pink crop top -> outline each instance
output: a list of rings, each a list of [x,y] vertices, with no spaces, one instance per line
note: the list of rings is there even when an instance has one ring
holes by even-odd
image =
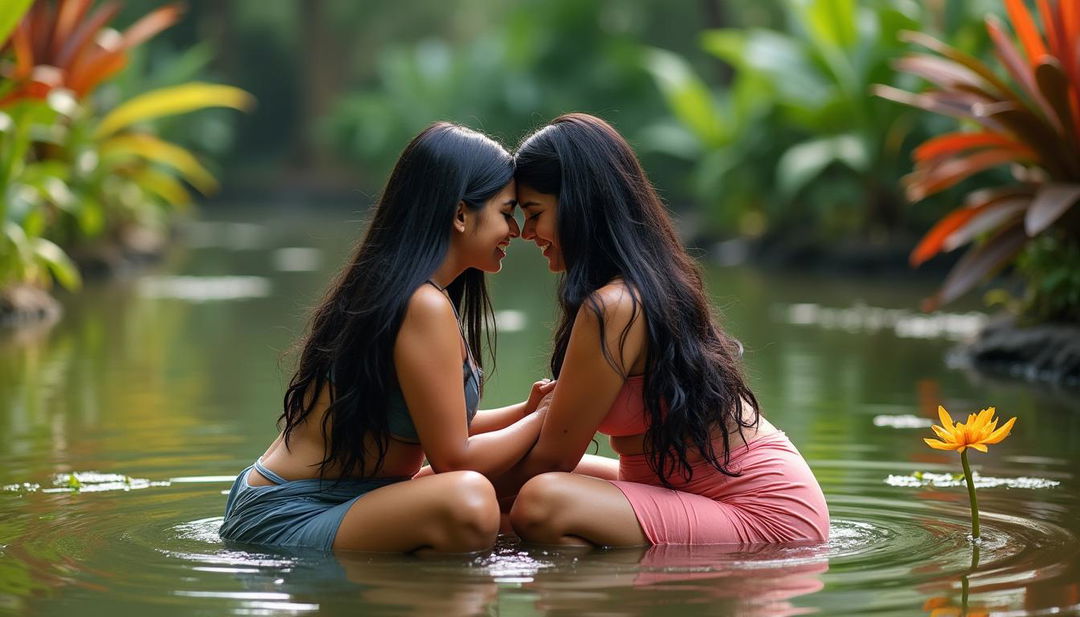
[[[614,437],[619,437],[642,434],[648,430],[648,422],[643,395],[644,375],[635,375],[627,379],[610,408],[598,427],[599,432]]]

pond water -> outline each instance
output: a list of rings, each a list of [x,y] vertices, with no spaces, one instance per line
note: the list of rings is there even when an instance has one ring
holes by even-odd
[[[816,472],[831,505],[832,539],[822,546],[694,547],[577,551],[539,549],[503,540],[488,554],[432,559],[395,555],[328,555],[267,551],[222,544],[216,533],[230,481],[273,440],[288,363],[283,356],[358,232],[359,216],[341,212],[236,208],[206,213],[167,262],[136,277],[94,285],[75,298],[65,298],[66,315],[53,329],[6,334],[0,348],[0,614],[43,615],[333,614],[366,615],[788,615],[817,613],[827,615],[1080,615],[1080,408],[1074,395],[980,380],[945,364],[947,351],[986,317],[962,312],[925,318],[912,309],[933,283],[765,273],[746,268],[711,268],[707,273],[709,291],[729,330],[745,344],[748,371],[766,414],[791,437]],[[545,375],[555,285],[534,246],[516,242],[492,289],[500,323],[498,366],[485,393],[485,407],[521,400],[533,380]],[[939,402],[958,416],[994,404],[1003,417],[1020,417],[1011,437],[971,460],[987,486],[979,489],[984,539],[976,556],[968,539],[967,492],[947,475],[959,471],[959,457],[923,445]]]

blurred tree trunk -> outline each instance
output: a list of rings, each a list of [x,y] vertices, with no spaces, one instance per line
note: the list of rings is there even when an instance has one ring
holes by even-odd
[[[731,26],[731,21],[728,17],[725,0],[701,0],[700,4],[703,17],[703,29],[719,29]],[[713,60],[710,64],[719,83],[725,85],[730,84],[734,75],[732,67],[708,53],[708,56]]]
[[[341,94],[346,69],[343,60],[347,55],[329,27],[325,0],[299,0],[299,20],[302,61],[300,66],[301,80],[300,130],[296,134],[295,152],[297,156],[297,164],[300,169],[318,174],[320,169],[326,171],[334,158],[316,132],[320,120],[328,115]]]

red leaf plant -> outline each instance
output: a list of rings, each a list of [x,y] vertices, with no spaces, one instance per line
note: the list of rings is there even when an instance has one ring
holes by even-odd
[[[83,98],[102,82],[117,73],[126,65],[128,50],[144,42],[175,23],[182,13],[182,5],[174,4],[161,7],[144,16],[121,33],[107,26],[122,8],[118,1],[107,1],[91,12],[92,0],[36,0],[3,47],[4,52],[11,51],[15,62],[2,77],[14,84],[0,98],[0,107],[25,98],[44,99],[53,88],[67,88],[79,99]]]
[[[914,267],[940,253],[974,242],[974,246],[957,262],[936,294],[924,301],[923,310],[933,310],[956,299],[1015,259],[1035,236],[1060,228],[1075,238],[1080,227],[1080,210],[1073,207],[1080,199],[1080,1],[1036,0],[1042,31],[1023,0],[1003,0],[1015,38],[1010,38],[1002,21],[992,14],[984,19],[996,57],[1008,78],[999,77],[986,63],[921,32],[904,32],[904,39],[930,51],[908,55],[896,62],[899,70],[919,76],[933,85],[927,92],[913,93],[880,84],[874,91],[879,96],[931,112],[960,119],[969,129],[930,138],[914,151],[915,170],[902,180],[909,200],[917,201],[949,188],[982,171],[1006,165],[1012,167],[1014,182],[1004,186],[983,188],[969,193],[963,206],[945,215],[921,240],[909,257]]]

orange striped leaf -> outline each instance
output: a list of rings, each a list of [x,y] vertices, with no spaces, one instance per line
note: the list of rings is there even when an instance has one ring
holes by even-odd
[[[989,132],[953,132],[930,139],[916,148],[913,155],[915,160],[921,162],[947,155],[951,155],[969,149],[998,146],[998,147],[1022,149],[1032,156],[1035,154],[1027,147],[1006,136]]]
[[[50,51],[50,57],[57,57],[63,45],[69,38],[90,7],[92,0],[61,0],[57,10],[57,16]]]
[[[1005,0],[1006,8],[1011,22],[1021,42],[1030,65],[1034,67],[1047,52],[1045,45],[1032,17],[1023,0]]]
[[[139,45],[163,30],[175,24],[184,11],[181,4],[172,4],[158,8],[140,19],[129,27],[123,34],[123,46],[129,48]]]
[[[950,187],[977,173],[1003,164],[1016,162],[1020,157],[1012,150],[997,148],[990,148],[967,156],[954,158],[928,168],[918,168],[903,179],[908,199],[913,202],[918,201],[930,195]]]
[[[941,251],[944,240],[986,207],[985,203],[983,206],[973,208],[967,207],[958,208],[947,215],[931,228],[912,252],[909,259],[912,267],[917,267]]]

